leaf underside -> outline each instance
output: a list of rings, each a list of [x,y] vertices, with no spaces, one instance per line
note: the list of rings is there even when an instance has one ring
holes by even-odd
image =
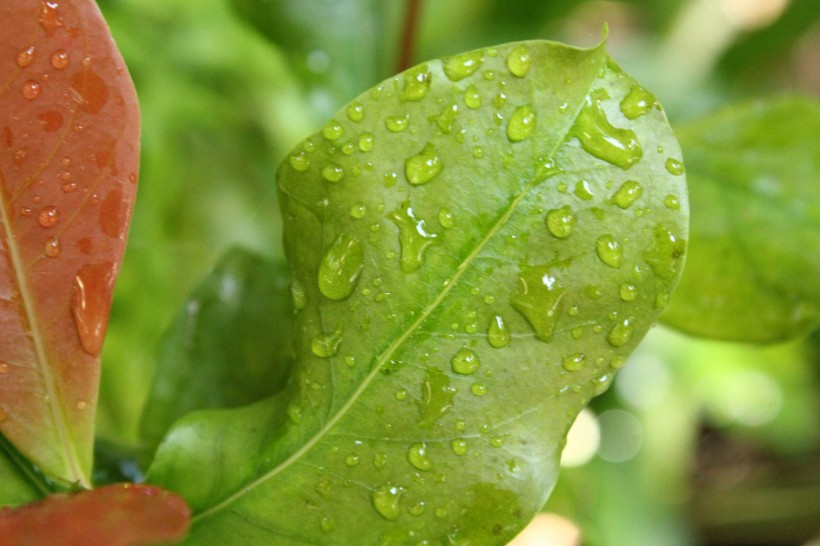
[[[319,132],[298,145],[280,167],[278,178],[288,256],[294,272],[297,364],[285,391],[270,399],[241,409],[198,413],[180,420],[160,447],[148,479],[181,493],[195,510],[190,543],[301,544],[503,544],[513,537],[542,505],[554,484],[563,437],[580,408],[604,388],[664,307],[683,266],[688,210],[680,151],[657,100],[618,68],[601,46],[582,50],[547,41],[508,44],[422,64],[381,84],[345,107]]]
[[[765,343],[781,341],[804,334],[817,327],[820,320],[820,217],[820,119],[820,102],[807,98],[783,98],[767,103],[754,102],[728,108],[704,120],[682,127],[678,132],[686,152],[693,218],[689,267],[662,318],[669,325],[695,335],[734,341]]]
[[[19,451],[50,476],[88,485],[90,473],[100,353],[105,332],[114,280],[121,261],[136,188],[138,153],[138,109],[133,85],[94,1],[59,2],[6,0],[0,6],[0,60],[0,249],[0,430]]]

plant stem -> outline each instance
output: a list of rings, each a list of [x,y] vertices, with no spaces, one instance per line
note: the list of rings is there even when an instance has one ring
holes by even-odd
[[[396,72],[401,72],[412,66],[415,43],[417,35],[418,22],[421,9],[422,0],[408,0],[399,52],[399,57]]]

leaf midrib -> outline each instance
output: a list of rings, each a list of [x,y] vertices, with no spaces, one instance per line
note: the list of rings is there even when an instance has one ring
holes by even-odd
[[[470,253],[462,261],[457,267],[453,276],[446,280],[443,290],[439,294],[397,338],[376,359],[377,363],[349,398],[315,435],[280,464],[253,480],[248,484],[214,505],[191,518],[192,527],[197,522],[217,512],[287,469],[309,451],[346,415],[373,380],[380,372],[385,362],[404,344],[441,304],[469,267],[491,239],[504,227],[515,212],[519,203],[537,186],[550,176],[543,175],[545,164],[551,163],[558,151],[570,136],[571,128],[575,123],[592,88],[592,84],[600,78],[596,75],[600,66],[596,66],[591,78],[585,94],[578,99],[578,104],[574,113],[555,145],[548,155],[546,160],[541,163],[526,186],[510,203],[507,209]],[[604,66],[608,56],[604,55],[601,62]]]

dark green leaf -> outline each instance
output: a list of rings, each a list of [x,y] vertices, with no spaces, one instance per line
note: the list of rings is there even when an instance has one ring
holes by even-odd
[[[214,269],[187,300],[164,337],[159,354],[157,373],[142,421],[142,430],[146,439],[156,445],[177,418],[197,409],[241,406],[265,398],[283,387],[293,361],[293,309],[288,288],[290,279],[288,268],[283,263],[274,263],[242,249],[234,248],[224,255]]]
[[[678,133],[685,149],[692,207],[691,247],[686,272],[668,310],[663,316],[664,322],[688,333],[720,339],[753,342],[774,342],[803,334],[816,326],[820,314],[820,221],[820,104],[816,100],[791,98],[767,102],[755,102],[733,107],[682,128]]]
[[[287,254],[293,267],[298,363],[286,390],[274,399],[240,410],[198,413],[180,421],[160,448],[148,478],[184,495],[196,512],[190,542],[220,545],[241,538],[242,544],[504,544],[540,509],[554,482],[563,437],[580,408],[604,387],[657,317],[680,273],[688,215],[684,177],[665,168],[682,156],[656,100],[611,61],[602,46],[587,50],[541,41],[509,44],[420,65],[383,83],[344,108],[322,130],[297,146],[279,169]]]

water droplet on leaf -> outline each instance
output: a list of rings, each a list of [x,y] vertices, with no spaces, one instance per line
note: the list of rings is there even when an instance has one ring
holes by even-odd
[[[22,89],[22,94],[25,99],[29,100],[33,100],[40,96],[41,92],[41,87],[40,83],[34,80],[29,80],[23,84]]]
[[[452,451],[458,456],[462,456],[466,454],[468,449],[468,445],[466,439],[454,439],[451,444]]]
[[[532,135],[536,127],[537,117],[535,109],[530,105],[526,105],[516,108],[510,118],[507,127],[507,137],[509,141],[514,143],[523,141]]]
[[[397,133],[405,131],[409,125],[409,114],[405,113],[404,115],[398,116],[388,116],[385,120],[385,126],[390,132]]]
[[[453,213],[449,209],[445,208],[441,208],[438,215],[439,222],[443,228],[447,229],[451,229],[455,226]]]
[[[429,428],[439,419],[452,408],[456,391],[455,387],[451,387],[451,381],[449,376],[439,369],[430,367],[426,369],[426,376],[421,385],[421,399],[417,404],[421,417],[420,426],[424,428]]]
[[[451,81],[456,82],[461,80],[475,73],[483,65],[483,52],[479,50],[474,51],[443,59],[442,63],[442,67],[445,74]]]
[[[46,242],[44,250],[45,254],[49,257],[53,258],[58,257],[61,251],[59,239],[55,236],[51,236]]]
[[[347,108],[346,113],[348,118],[352,121],[357,123],[363,120],[365,115],[364,108],[358,101],[353,101]]]
[[[342,333],[341,329],[338,329],[333,332],[328,334],[319,334],[314,337],[311,343],[311,352],[315,355],[322,358],[328,358],[336,355],[342,340]]]
[[[390,521],[396,520],[400,514],[400,499],[404,492],[404,488],[391,483],[386,483],[371,493],[371,497],[373,505],[376,510],[381,516]]]
[[[628,318],[621,321],[612,328],[607,337],[607,341],[614,347],[621,347],[627,344],[631,338],[634,332],[634,318]]]
[[[673,234],[663,225],[657,225],[653,231],[653,243],[651,247],[642,254],[644,261],[650,265],[654,273],[664,279],[670,280],[678,273],[685,250],[686,244],[684,240],[678,238]]]
[[[62,49],[57,49],[53,54],[50,61],[53,68],[60,70],[65,68],[69,65],[70,61],[69,55],[66,51]]]
[[[620,110],[627,119],[634,120],[646,114],[649,110],[658,106],[657,99],[647,90],[640,86],[634,86],[620,103]]]
[[[487,393],[489,389],[487,385],[482,383],[473,383],[470,388],[472,394],[478,397],[483,397]]]
[[[38,221],[39,225],[45,228],[52,227],[58,223],[60,218],[59,212],[57,208],[53,206],[47,206],[42,208],[38,215]]]
[[[433,468],[433,464],[428,455],[426,444],[422,442],[411,445],[407,453],[407,459],[414,467],[420,470],[427,471],[431,470]]]
[[[438,235],[427,231],[425,222],[416,218],[409,203],[406,202],[386,216],[395,223],[399,229],[399,238],[401,250],[400,265],[402,271],[408,274],[417,270],[421,267],[424,253],[429,246],[436,242]]]
[[[579,353],[565,356],[562,360],[562,364],[563,368],[567,370],[572,372],[580,370],[584,367],[586,359],[586,355]]]
[[[24,68],[30,65],[33,61],[35,57],[36,49],[33,45],[27,48],[22,50],[18,53],[16,59],[16,63],[20,68]]]
[[[339,182],[344,176],[344,170],[341,166],[334,164],[329,164],[322,169],[322,174],[324,178],[330,182]]]
[[[289,163],[293,169],[300,172],[304,172],[309,168],[310,164],[309,160],[304,152],[299,152],[289,157]]]
[[[98,356],[103,345],[107,325],[113,287],[116,275],[114,264],[110,262],[96,264],[87,264],[82,266],[75,275],[73,283],[73,292],[70,303],[71,310],[78,336],[84,351],[92,356]]]
[[[470,85],[466,90],[464,94],[464,101],[466,106],[471,109],[476,109],[480,107],[482,103],[481,96],[479,89],[474,85]]]
[[[627,209],[642,195],[643,191],[641,184],[633,180],[628,180],[622,184],[618,190],[612,195],[612,202],[622,209]]]
[[[470,375],[475,373],[480,367],[480,360],[474,351],[463,346],[454,356],[451,360],[451,367],[454,372],[463,375]]]
[[[511,51],[506,60],[507,67],[514,76],[521,78],[525,77],[531,68],[532,60],[530,56],[529,48],[525,45],[522,44],[517,46]]]
[[[325,256],[320,265],[318,275],[318,282],[320,290],[327,298],[338,301],[346,299],[350,296],[356,284],[364,266],[364,252],[363,247],[359,240],[354,237],[342,234],[336,240]]]
[[[665,167],[668,172],[673,175],[677,176],[681,175],[685,173],[685,168],[683,164],[679,161],[673,158],[668,158],[665,163]]]
[[[561,304],[565,291],[551,274],[550,268],[546,266],[522,266],[519,276],[519,292],[511,296],[510,300],[511,306],[524,317],[534,330],[536,338],[545,342],[551,342],[558,317],[560,313]]]
[[[500,315],[495,315],[490,321],[487,333],[487,338],[490,345],[495,348],[502,348],[508,346],[511,340],[511,334],[508,326]]]
[[[596,241],[596,252],[601,261],[607,265],[614,268],[620,268],[623,260],[623,250],[621,244],[614,239],[611,235],[603,235]]]
[[[427,65],[424,64],[404,73],[404,88],[401,96],[402,100],[411,101],[420,101],[426,96],[429,90],[431,82],[431,75],[427,70]]]
[[[369,152],[373,148],[375,141],[375,136],[369,133],[363,133],[359,139],[359,150],[363,152]]]
[[[624,283],[620,285],[619,292],[620,298],[624,301],[633,301],[637,296],[637,288],[634,284],[628,283]]]
[[[549,211],[546,216],[546,225],[550,233],[556,238],[563,239],[569,237],[576,223],[576,217],[569,206],[566,205],[558,209],[554,209]]]
[[[337,140],[343,136],[344,132],[344,128],[337,120],[332,120],[323,127],[322,132],[323,136],[329,140],[333,141]]]
[[[629,169],[642,158],[642,149],[634,132],[630,129],[615,128],[609,121],[601,103],[602,99],[606,97],[606,93],[599,90],[590,94],[585,100],[585,104],[578,116],[570,134],[578,139],[585,151],[597,158],[608,162],[625,170]]]
[[[433,144],[427,144],[422,151],[418,154],[409,158],[405,162],[405,174],[408,182],[414,185],[421,185],[429,182],[443,171],[444,166],[436,148]]]

